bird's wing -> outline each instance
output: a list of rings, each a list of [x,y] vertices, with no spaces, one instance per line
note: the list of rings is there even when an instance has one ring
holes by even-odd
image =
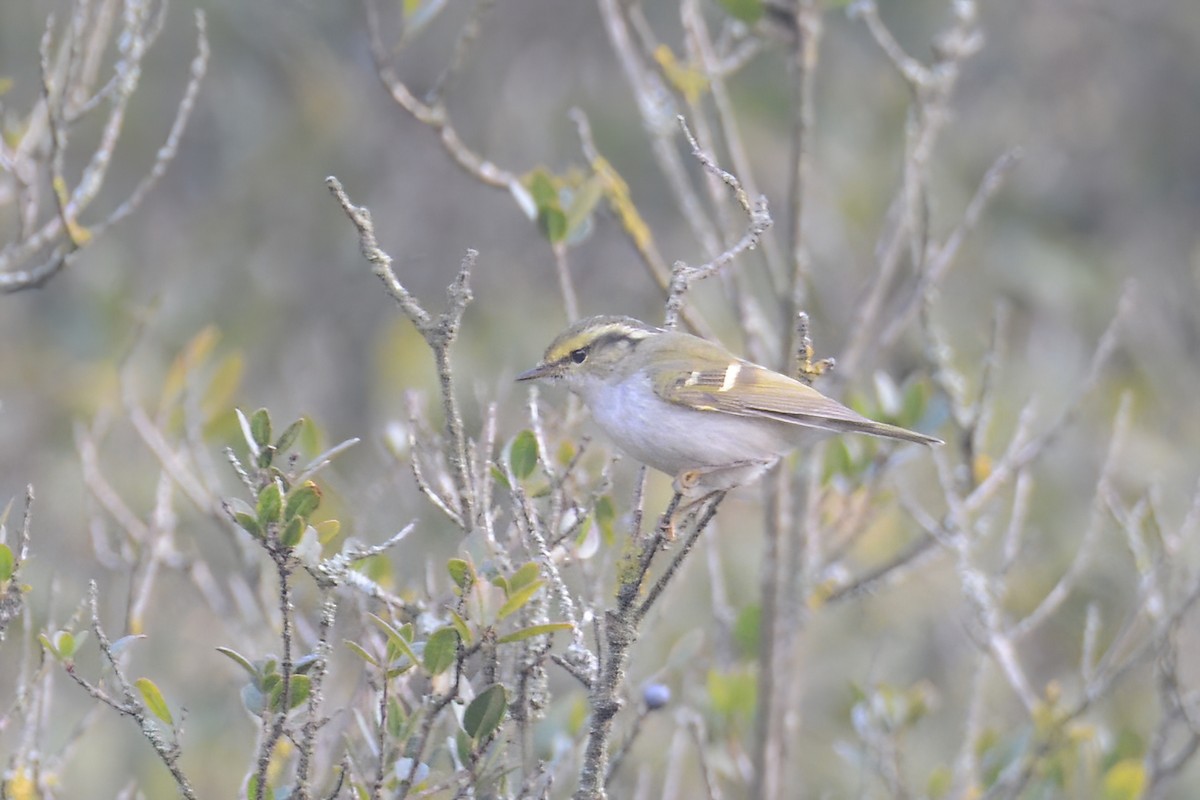
[[[688,370],[677,364],[668,366],[658,373],[654,382],[656,393],[665,400],[698,410],[707,410],[776,420],[787,423],[839,432],[855,432],[927,444],[941,444],[936,438],[869,419],[801,382],[764,367],[738,359],[720,368]]]

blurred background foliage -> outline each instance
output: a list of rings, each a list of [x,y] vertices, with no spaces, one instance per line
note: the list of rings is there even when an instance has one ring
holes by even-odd
[[[112,191],[118,194],[145,171],[166,132],[193,52],[192,6],[205,8],[213,59],[180,153],[144,208],[88,248],[73,266],[43,289],[0,298],[0,502],[37,486],[33,607],[62,619],[93,578],[111,612],[120,614],[124,578],[96,562],[74,429],[99,417],[115,420],[99,456],[110,478],[134,502],[152,503],[155,462],[120,421],[118,372],[125,370],[143,403],[154,408],[174,361],[203,330],[213,339],[200,379],[215,382],[210,430],[214,455],[237,435],[231,409],[267,406],[281,421],[303,415],[316,422],[310,451],[352,436],[364,439],[329,472],[324,511],[354,534],[378,542],[416,517],[422,524],[389,565],[394,586],[417,580],[458,549],[389,452],[409,423],[405,392],[433,388],[430,354],[365,267],[351,226],[322,183],[332,173],[374,214],[377,230],[407,286],[436,309],[467,247],[480,250],[471,307],[454,358],[459,375],[478,398],[500,398],[503,439],[520,429],[525,397],[510,381],[566,322],[547,240],[504,192],[479,185],[454,165],[429,131],[391,103],[373,71],[361,8],[354,3],[211,0],[174,3],[161,41],[152,52],[115,157]],[[1117,358],[1038,476],[1028,536],[1040,559],[1021,564],[1017,584],[1036,603],[1074,553],[1121,390],[1133,392],[1133,425],[1117,478],[1133,493],[1153,482],[1170,523],[1183,518],[1200,465],[1200,368],[1200,7],[1192,0],[1015,0],[981,4],[982,53],[966,63],[934,169],[932,231],[945,235],[997,153],[1018,145],[1024,154],[945,281],[937,313],[969,375],[987,346],[993,309],[1001,301],[1013,312],[993,442],[1003,442],[1030,397],[1052,415],[1082,378],[1094,342],[1111,318],[1124,282],[1136,283]],[[635,108],[592,4],[506,0],[483,17],[483,33],[448,95],[456,127],[472,149],[518,174],[543,166],[559,174],[584,164],[569,108],[587,112],[599,147],[626,180],[666,259],[704,260],[654,164]],[[839,355],[874,267],[873,249],[902,163],[906,88],[860,24],[831,6],[821,53],[808,230],[813,265],[809,309],[818,355]],[[812,617],[798,757],[812,786],[850,792],[857,785],[846,761],[830,757],[866,697],[854,688],[886,682],[934,705],[910,758],[930,772],[958,742],[954,707],[968,688],[961,657],[972,649],[950,566],[920,582]],[[155,604],[144,624],[151,640],[136,657],[172,701],[191,710],[185,759],[203,794],[229,797],[240,776],[207,773],[200,765],[242,761],[254,736],[231,690],[239,675],[214,652],[213,621],[183,583]],[[703,557],[689,565],[655,637],[635,650],[635,682],[655,677],[713,713],[711,735],[744,736],[749,725],[738,676],[752,675],[752,644],[742,664],[706,676],[687,664],[708,612]],[[569,256],[583,311],[660,319],[661,300],[610,214],[602,214]],[[781,52],[766,51],[730,84],[761,187],[777,208],[784,208],[789,86]],[[109,722],[112,736],[90,738],[63,778],[64,796],[112,796],[132,771],[152,797],[170,791],[135,730]],[[38,97],[37,43],[53,1],[0,2],[0,72],[4,125]],[[1087,601],[1115,609],[1128,602],[1127,555],[1119,541],[1106,540],[1068,613],[1036,639],[1030,663],[1070,661]],[[750,491],[726,504],[716,541],[736,610],[755,614],[759,538],[736,510],[757,502]],[[398,58],[399,75],[418,95],[436,79],[469,8],[454,2]],[[943,0],[882,1],[879,12],[908,51],[922,57],[947,18]],[[851,392],[876,403],[871,375],[878,368],[900,380],[915,364],[915,339],[849,377]],[[692,295],[734,347],[740,346],[716,281]],[[1123,695],[1108,733],[1146,725],[1148,690]],[[675,4],[647,2],[646,12],[663,42],[679,39]],[[224,540],[198,517],[185,546],[219,559]],[[667,741],[672,720],[654,717],[642,743]],[[463,413],[477,426],[482,407],[466,393]],[[1196,672],[1196,640],[1185,635],[1185,662]]]

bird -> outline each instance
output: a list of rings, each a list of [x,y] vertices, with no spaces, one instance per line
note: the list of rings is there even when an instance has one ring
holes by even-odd
[[[944,443],[936,437],[869,419],[797,379],[738,357],[716,343],[684,332],[663,329],[627,316],[600,315],[578,320],[555,337],[536,366],[518,375],[516,381],[548,381],[561,384],[581,398],[600,430],[626,455],[674,478],[675,492],[694,501],[754,481],[789,451],[832,433],[858,433],[932,446]]]

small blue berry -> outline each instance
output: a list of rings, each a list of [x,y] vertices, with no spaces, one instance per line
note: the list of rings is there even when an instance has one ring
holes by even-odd
[[[647,709],[652,711],[663,707],[669,703],[671,699],[671,693],[670,689],[667,685],[659,683],[648,683],[643,688],[643,700]]]

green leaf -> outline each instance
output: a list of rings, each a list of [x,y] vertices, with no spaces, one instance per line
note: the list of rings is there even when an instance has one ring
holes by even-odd
[[[510,591],[515,591],[529,584],[540,576],[540,568],[537,562],[530,562],[523,564],[508,580]]]
[[[566,239],[568,231],[567,217],[560,208],[546,208],[539,211],[538,224],[541,231],[550,243],[555,244],[561,243]]]
[[[944,765],[940,765],[931,772],[927,782],[926,795],[932,800],[939,800],[947,795],[953,784],[953,773],[949,768]]]
[[[538,456],[538,448],[536,438],[531,430],[526,429],[520,432],[514,439],[509,450],[509,457],[510,467],[514,476],[519,480],[524,480],[532,473],[537,464]]]
[[[363,647],[355,642],[345,639],[344,643],[364,661],[372,666],[379,667],[380,665],[377,659],[363,648]]]
[[[316,483],[310,480],[305,482],[302,486],[293,489],[288,495],[283,518],[288,521],[294,517],[301,517],[307,519],[317,508],[321,502],[322,494]]]
[[[275,450],[280,453],[283,453],[290,449],[300,434],[306,422],[307,421],[303,418],[297,420],[287,427],[275,443]]]
[[[453,627],[445,627],[434,632],[426,643],[423,655],[425,668],[432,675],[436,675],[445,671],[456,661],[459,638],[459,632]]]
[[[173,726],[173,719],[168,706],[161,692],[154,682],[148,678],[143,677],[136,680],[135,684],[147,709],[159,719],[168,725]]]
[[[557,622],[530,626],[499,637],[496,642],[501,644],[519,641],[542,635],[558,632],[570,632],[574,627],[568,622]]]
[[[54,636],[54,649],[63,659],[68,660],[72,659],[76,651],[77,644],[74,635],[67,631],[57,631]]]
[[[271,439],[271,424],[268,411],[264,408],[260,408],[252,414],[250,421],[250,429],[254,442],[260,450],[267,447],[270,443]]]
[[[300,542],[306,527],[305,520],[299,516],[294,516],[286,524],[280,536],[280,543],[287,548],[293,548]]]
[[[583,225],[588,221],[598,202],[603,197],[604,189],[603,181],[597,176],[593,175],[578,188],[571,198],[569,206],[566,212],[566,236],[571,237],[580,231]]]
[[[12,576],[15,570],[15,557],[10,547],[6,544],[0,542],[0,583],[8,581]]]
[[[500,487],[506,490],[511,489],[511,487],[505,475],[501,469],[493,464],[490,469],[490,473],[492,477]]]
[[[475,581],[475,574],[469,562],[463,559],[453,558],[447,562],[447,569],[452,579],[459,589],[464,591]]]
[[[279,522],[282,511],[282,501],[280,489],[277,483],[272,482],[261,490],[258,497],[256,511],[258,524],[265,530],[269,524]]]
[[[216,650],[226,656],[244,669],[253,681],[259,678],[258,672],[248,659],[236,651],[226,647],[217,647]]]
[[[262,538],[263,534],[262,529],[255,517],[245,512],[236,512],[235,517],[239,525],[255,538]]]
[[[929,400],[929,387],[924,381],[914,380],[907,385],[904,389],[902,407],[897,423],[902,425],[913,426],[918,424],[924,415]]]
[[[507,708],[506,692],[502,685],[494,684],[483,691],[469,704],[463,715],[463,730],[477,743],[486,739],[499,727]]]
[[[744,607],[738,615],[733,627],[733,637],[742,656],[748,658],[754,658],[759,651],[761,636],[761,608],[757,603]]]
[[[416,654],[407,638],[398,630],[387,621],[373,614],[369,614],[370,618],[386,635],[390,644],[402,654],[408,657],[414,665],[422,662]]]
[[[1143,794],[1146,783],[1146,773],[1141,759],[1133,758],[1128,758],[1117,762],[1105,773],[1103,781],[1103,800],[1138,800]]]
[[[597,499],[594,513],[596,521],[599,527],[605,544],[611,547],[615,540],[615,511],[610,495],[603,495]]]
[[[212,377],[201,399],[201,412],[206,424],[211,424],[217,416],[227,413],[231,400],[241,381],[244,372],[245,362],[240,352],[234,352],[224,357],[212,373]]]
[[[758,21],[764,14],[764,7],[763,0],[719,0],[722,7],[733,17],[748,24],[752,24]]]
[[[568,230],[567,217],[562,208],[558,187],[559,181],[545,169],[539,168],[529,174],[529,189],[537,210],[538,227],[551,243],[559,243],[565,239]]]
[[[340,532],[340,522],[335,519],[328,519],[314,525],[318,535],[318,542],[323,546],[328,546]]]
[[[559,202],[558,191],[555,186],[553,176],[543,168],[539,168],[530,173],[529,180],[529,191],[539,209],[549,207],[556,207]]]
[[[712,670],[707,675],[707,691],[713,710],[725,717],[736,717],[747,721],[753,716],[757,693],[756,675],[752,672],[744,670],[725,673]]]
[[[274,800],[274,793],[272,788],[268,785],[260,790],[257,774],[253,774],[248,778],[246,793],[247,800]]]
[[[54,645],[49,637],[44,633],[40,633],[38,636],[39,641],[45,650],[52,654],[57,660],[62,660],[62,656]]]
[[[306,702],[311,692],[311,679],[306,675],[299,675],[293,674],[289,680],[290,690],[288,700],[288,711],[294,709]],[[283,681],[279,680],[271,688],[269,694],[269,707],[276,711],[280,710],[283,698]]]
[[[456,611],[448,608],[451,619],[451,623],[458,632],[461,639],[468,646],[473,642],[474,636],[466,620]]]
[[[545,581],[537,580],[520,588],[519,590],[514,590],[508,597],[497,613],[497,620],[501,620],[515,612],[528,603],[529,601],[543,585]]]

